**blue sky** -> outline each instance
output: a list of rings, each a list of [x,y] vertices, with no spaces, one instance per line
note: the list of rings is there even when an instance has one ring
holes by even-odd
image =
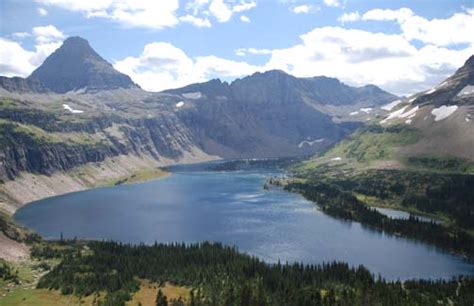
[[[192,1],[106,0],[35,0],[1,0],[0,75],[15,75],[26,76],[68,36],[78,35],[87,39],[96,51],[121,71],[128,74],[145,89],[156,91],[219,77],[228,81],[258,71],[281,69],[300,77],[323,75],[337,77],[349,84],[358,86],[373,83],[397,94],[408,94],[431,87],[449,75],[473,53],[474,9],[473,1],[438,0],[433,1],[287,0],[196,0]]]

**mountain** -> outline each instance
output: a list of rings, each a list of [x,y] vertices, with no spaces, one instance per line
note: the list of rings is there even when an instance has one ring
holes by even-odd
[[[339,108],[340,113],[346,108],[346,116],[353,110],[362,107],[373,107],[393,101],[396,97],[374,86],[356,88],[345,85],[336,79],[323,77],[309,78],[297,78],[279,70],[273,70],[262,73],[258,73],[229,83],[216,80],[165,91],[164,93],[179,96],[184,106],[176,113],[190,129],[198,133],[196,138],[204,140],[200,144],[204,151],[212,154],[229,158],[283,156],[307,155],[339,139],[361,124],[353,121],[335,123],[337,118],[323,109],[327,107]]]
[[[89,91],[106,90],[121,88],[138,88],[138,86],[132,81],[130,77],[114,69],[112,65],[105,60],[92,49],[87,40],[79,37],[69,37],[63,43],[61,47],[56,50],[26,79],[16,78],[6,78],[0,79],[0,86],[10,92],[42,92],[49,91],[57,93],[65,93],[71,91],[85,90]]]
[[[336,79],[323,77],[297,78],[281,71],[259,73],[228,83],[217,79],[159,93],[146,92],[134,84],[129,77],[118,72],[92,49],[86,40],[78,37],[70,37],[28,78],[0,78],[0,203],[14,211],[16,206],[45,196],[78,190],[123,179],[141,170],[175,163],[192,162],[223,158],[255,158],[309,155],[319,151],[338,141],[362,125],[362,119],[350,117],[350,113],[361,108],[377,108],[398,98],[372,85],[357,88],[346,85]]]
[[[354,168],[399,169],[420,169],[432,171],[474,173],[474,56],[472,56],[454,74],[430,90],[413,95],[404,100],[400,100],[386,115],[372,118],[370,126],[360,129],[325,153],[314,158],[307,166],[311,168],[328,163],[333,165],[342,164]]]
[[[473,104],[474,98],[474,54],[466,61],[464,65],[460,68],[450,77],[443,82],[426,92],[422,93],[414,100],[414,104],[420,105],[429,105],[440,106],[444,104],[462,105]]]
[[[199,99],[204,100],[211,100],[218,96],[223,97],[227,100],[235,101],[240,104],[258,105],[263,106],[306,104],[307,106],[331,116],[332,120],[361,121],[365,119],[351,117],[349,113],[367,108],[376,108],[398,99],[398,97],[385,91],[374,85],[368,85],[361,87],[351,87],[334,78],[329,78],[324,76],[309,78],[298,78],[279,70],[272,70],[263,73],[259,72],[247,77],[236,80],[229,84],[214,80],[205,83],[188,85],[182,88],[163,91],[167,93],[183,95],[200,94]]]

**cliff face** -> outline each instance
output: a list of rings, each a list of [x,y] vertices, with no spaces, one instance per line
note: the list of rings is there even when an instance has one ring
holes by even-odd
[[[66,122],[60,117],[49,112],[21,108],[7,109],[0,114],[1,143],[0,154],[0,180],[12,180],[22,171],[49,175],[56,171],[66,171],[78,166],[93,162],[100,162],[109,157],[129,154],[149,156],[157,160],[163,159],[179,161],[183,157],[183,153],[192,151],[195,147],[192,138],[187,129],[183,128],[178,119],[172,116],[160,116],[152,118],[145,118],[129,119],[118,116],[101,116],[90,118],[76,122]]]
[[[39,80],[32,78],[27,79],[19,77],[13,77],[9,78],[9,77],[0,76],[0,87],[10,92],[24,93],[29,92],[45,93],[49,91],[43,86]]]

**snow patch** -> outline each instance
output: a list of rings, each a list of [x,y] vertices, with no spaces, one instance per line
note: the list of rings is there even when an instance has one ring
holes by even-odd
[[[465,117],[465,122],[469,122],[472,120],[468,117]]]
[[[340,157],[334,157],[336,158],[332,158],[329,160],[334,161],[340,161],[343,159]]]
[[[199,92],[193,92],[183,93],[182,95],[184,98],[196,100],[194,99],[200,99],[202,96],[201,92],[197,91]]]
[[[178,108],[182,108],[180,107],[184,106],[184,103],[185,102],[181,101],[177,103],[176,106]]]
[[[382,106],[381,108],[382,110],[391,111],[395,106],[399,105],[402,101],[403,100],[394,100],[396,101],[392,101],[392,102]]]
[[[403,113],[408,106],[404,106],[404,107],[400,109],[389,114],[386,118],[381,121],[380,122],[380,123],[384,123],[388,121],[389,120],[396,118]]]
[[[399,118],[413,118],[416,114],[417,110],[418,112],[419,106],[417,106],[408,111],[399,115]]]
[[[363,112],[367,113],[368,115],[372,110],[372,108],[361,108],[360,111]]]
[[[458,96],[463,96],[470,95],[474,94],[474,85],[468,85],[464,87],[457,95]]]
[[[303,141],[298,144],[298,148],[301,148],[306,144],[310,146],[311,146],[316,143],[320,143],[324,141],[324,138],[320,138],[322,139],[318,139],[313,141],[305,140]]]
[[[351,116],[353,116],[359,114],[359,111],[353,111],[355,112],[351,112],[350,115]]]
[[[63,104],[63,106],[62,104],[63,108],[69,111],[74,114],[77,114],[85,112],[82,110],[78,110],[74,109],[67,104]]]
[[[434,87],[437,89],[446,85],[448,85],[447,81],[445,81],[436,86]]]
[[[404,122],[409,125],[413,122],[411,121],[413,120],[409,119]]]
[[[381,123],[385,123],[390,120],[392,119],[399,118],[405,118],[410,119],[414,117],[419,108],[419,106],[416,106],[406,112],[405,111],[408,106],[406,106],[402,108],[389,114],[389,116],[379,122]]]
[[[438,108],[433,109],[431,112],[432,115],[435,116],[435,121],[440,121],[447,118],[451,115],[457,110],[458,106],[457,105],[447,106],[443,105]]]
[[[409,98],[408,103],[411,103],[417,99],[417,97],[414,97],[410,99]]]
[[[436,91],[436,87],[433,87],[433,88],[426,92],[425,94],[430,94]]]

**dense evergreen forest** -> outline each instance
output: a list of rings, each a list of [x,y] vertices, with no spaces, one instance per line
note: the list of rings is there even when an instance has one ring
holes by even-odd
[[[294,171],[295,178],[284,183],[286,191],[299,192],[306,198],[316,203],[325,213],[340,219],[356,221],[375,230],[379,230],[432,244],[441,248],[474,258],[474,237],[473,233],[474,225],[474,175],[441,173],[421,171],[383,170],[362,170],[346,169],[343,165],[339,166],[322,165],[309,171]],[[375,205],[383,204],[396,209],[402,209],[435,215],[442,218],[444,222],[428,222],[413,216],[407,219],[393,219],[382,214],[367,204],[367,198]],[[278,179],[276,184],[283,184]]]
[[[34,248],[33,256],[37,258],[60,258],[61,262],[40,280],[38,288],[60,289],[64,293],[85,296],[98,292],[106,292],[106,298],[98,302],[102,305],[123,305],[139,288],[139,279],[147,279],[158,284],[168,282],[193,288],[188,305],[354,305],[434,305],[439,304],[472,305],[474,298],[474,278],[460,278],[447,281],[425,281],[388,282],[380,278],[374,278],[368,270],[361,266],[353,268],[344,263],[336,262],[318,265],[288,264],[267,264],[254,257],[239,253],[236,249],[218,244],[206,243],[189,245],[181,244],[173,244],[169,245],[157,244],[151,246],[139,245],[129,245],[112,242],[61,242],[60,248],[53,247],[50,242]],[[156,301],[161,305],[183,305],[182,301],[172,302],[158,296]]]
[[[344,191],[336,186],[325,183],[315,183],[311,184],[301,183],[291,183],[284,187],[287,190],[301,193],[304,197],[318,204],[322,211],[334,217],[360,222],[364,226],[369,226],[375,229],[379,229],[391,234],[395,234],[433,244],[444,249],[450,250],[467,255],[474,258],[474,238],[464,230],[457,228],[452,228],[448,229],[443,225],[432,222],[423,221],[411,215],[408,219],[392,219],[380,213],[376,210],[366,205],[349,192]]]

